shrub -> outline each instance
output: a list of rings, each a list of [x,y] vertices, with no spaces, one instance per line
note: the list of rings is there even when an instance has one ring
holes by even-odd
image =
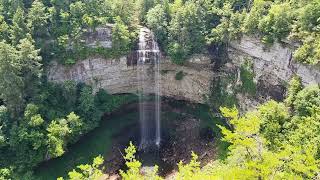
[[[185,75],[183,71],[179,71],[177,74],[176,72],[175,79],[180,81],[181,80],[182,80]]]

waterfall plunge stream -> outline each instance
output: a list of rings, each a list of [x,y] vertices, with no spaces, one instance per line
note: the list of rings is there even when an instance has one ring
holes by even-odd
[[[157,43],[152,32],[148,29],[143,26],[140,30],[139,39],[139,43],[137,67],[138,88],[139,94],[139,108],[141,132],[141,136],[140,149],[144,149],[154,145],[158,147],[160,146],[161,138],[161,116],[161,98],[160,75],[160,51]],[[145,95],[149,94],[154,94],[155,98],[153,102],[145,102]],[[150,74],[150,65],[151,64],[153,69],[154,75],[151,81],[146,79]]]

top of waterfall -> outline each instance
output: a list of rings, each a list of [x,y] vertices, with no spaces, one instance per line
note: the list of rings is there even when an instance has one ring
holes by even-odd
[[[138,64],[143,64],[147,62],[150,63],[155,63],[155,64],[160,62],[160,50],[158,44],[155,40],[155,37],[152,31],[149,29],[145,27],[141,27],[143,28],[140,28],[139,41],[138,45],[139,47],[138,51],[137,49],[138,55]]]
[[[153,32],[149,29],[145,27],[143,27],[140,29],[139,40],[139,51],[149,50],[151,52],[155,52],[159,51],[159,48],[158,44],[155,40],[155,38]]]

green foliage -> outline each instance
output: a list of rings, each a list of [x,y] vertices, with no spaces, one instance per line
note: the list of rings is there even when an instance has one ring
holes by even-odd
[[[158,5],[162,2],[158,0],[139,0],[137,1],[137,5],[139,8],[139,21],[143,23],[147,21],[146,18],[147,20],[147,14],[151,8],[153,8],[157,3]]]
[[[299,92],[296,96],[296,98],[294,102],[293,101],[294,108],[298,115],[303,116],[310,116],[315,113],[320,111],[320,89],[318,85],[312,85],[314,86],[309,86],[300,91]]]
[[[303,43],[295,52],[293,58],[294,56],[294,59],[300,62],[315,65],[319,63],[320,55],[320,36],[318,35],[311,34],[310,36],[305,39],[303,39]]]
[[[149,10],[146,16],[146,23],[155,33],[155,35],[161,46],[168,54],[171,58],[173,62],[179,64],[183,64],[186,59],[192,54],[202,52],[205,46],[206,39],[205,41],[207,21],[210,19],[206,19],[207,15],[206,7],[204,7],[204,3],[195,3],[192,1],[165,1],[161,4],[159,3]]]
[[[176,12],[170,16],[173,16],[168,26],[169,32],[169,40],[170,42],[168,51],[170,56],[174,57],[175,61],[183,61],[188,56],[193,53],[199,52],[203,49],[205,42],[205,38],[203,34],[204,31],[203,26],[204,22],[203,15],[203,9],[197,4],[187,1],[184,5],[172,10]]]
[[[318,64],[320,55],[319,44],[319,32],[320,4],[318,0],[298,1],[294,0],[286,1],[273,1],[255,0],[249,13],[248,12],[243,25],[244,27],[244,31],[251,34],[259,34],[262,38],[262,42],[269,44],[273,43],[276,40],[280,40],[287,39],[301,43],[295,52],[293,58],[299,62],[315,65]]]
[[[45,159],[61,156],[66,151],[69,144],[74,143],[83,135],[97,126],[103,113],[113,111],[118,108],[123,104],[131,100],[128,95],[117,97],[110,95],[103,91],[99,91],[97,96],[92,95],[92,88],[85,86],[77,85],[73,82],[67,82],[63,85],[47,83],[43,84],[43,86],[40,90],[40,94],[34,99],[32,103],[28,103],[25,109],[23,118],[17,123],[13,121],[6,107],[2,106],[0,116],[0,134],[1,138],[0,151],[3,155],[1,159],[5,166],[12,166],[16,175],[18,174],[22,175],[27,170],[33,167]]]
[[[0,180],[11,180],[10,175],[11,177],[11,170],[7,168],[4,168],[0,169]]]
[[[0,39],[7,40],[8,40],[9,36],[9,26],[6,22],[4,16],[0,15]]]
[[[200,163],[196,160],[198,160],[198,156],[193,152],[192,153],[192,157],[191,162],[185,165],[184,165],[181,160],[178,165],[179,172],[176,176],[177,179],[191,180],[195,178],[195,175],[199,173],[200,171]]]
[[[25,12],[24,11],[20,6],[16,11],[12,19],[12,24],[10,30],[10,39],[14,45],[18,44],[20,40],[26,38],[27,33],[30,32],[29,27],[28,29],[27,25],[25,21],[26,20],[25,16]]]
[[[285,102],[289,107],[292,107],[293,105],[294,100],[295,102],[296,96],[298,93],[298,92],[302,90],[301,78],[297,76],[295,76],[290,80],[289,84],[288,91],[287,99],[286,97]]]
[[[170,43],[168,46],[168,53],[172,60],[172,62],[174,62],[176,64],[182,65],[187,56],[187,53],[185,49],[178,43]]]
[[[48,22],[49,14],[47,11],[47,8],[41,1],[37,0],[35,2],[34,0],[31,7],[29,10],[27,17],[27,25],[31,31],[34,36],[40,36],[40,37],[45,35],[46,32],[47,34],[47,29],[43,29],[43,27],[46,27]]]
[[[126,166],[129,168],[127,169],[129,170],[125,171],[120,170],[120,174],[122,178],[122,179],[126,180],[139,179],[143,179],[147,180],[148,179],[157,180],[161,180],[162,178],[157,175],[158,168],[156,165],[154,168],[151,172],[147,172],[147,174],[146,175],[142,175],[140,172],[140,169],[142,164],[137,159],[136,161],[135,153],[137,152],[135,146],[134,146],[131,141],[129,145],[125,150],[126,155],[125,153],[124,159],[126,160]]]
[[[11,113],[16,116],[23,109],[24,103],[25,98],[33,96],[37,89],[35,86],[39,81],[41,70],[41,66],[40,62],[41,58],[38,54],[40,50],[36,50],[33,42],[26,38],[21,40],[20,41],[16,48],[12,45],[8,44],[4,41],[1,42],[1,47],[0,51],[2,64],[0,64],[0,68],[1,76],[0,75],[1,93],[2,99],[4,100]]]
[[[81,171],[78,171],[75,169],[68,173],[69,177],[66,179],[71,180],[86,180],[88,179],[93,180],[97,180],[101,177],[103,173],[100,167],[103,163],[103,161],[104,161],[102,156],[97,156],[99,157],[94,158],[92,165],[86,164],[77,166],[77,168]],[[63,178],[59,178],[56,180],[63,180]]]
[[[112,29],[112,48],[114,49],[115,53],[121,55],[126,53],[129,51],[131,42],[130,35],[130,33],[127,26],[124,23],[119,16],[115,18],[115,24],[113,28]]]
[[[47,129],[48,133],[48,138],[47,142],[48,146],[48,150],[51,157],[58,157],[62,155],[65,151],[64,150],[65,145],[65,141],[67,137],[71,132],[66,121],[63,119],[59,119],[61,120],[55,120],[50,123]]]
[[[208,98],[208,103],[209,103],[211,107],[217,108],[221,106],[228,107],[233,107],[234,105],[238,105],[237,99],[236,96],[236,89],[237,91],[236,81],[235,77],[231,74],[228,74],[228,75],[216,78],[211,85],[210,90],[211,92]]]
[[[1,97],[4,101],[6,103],[6,107],[10,110],[10,112],[15,114],[21,110],[21,104],[23,104],[22,93],[22,88],[23,84],[22,82],[22,78],[19,74],[22,66],[19,60],[17,51],[15,48],[8,44],[3,41],[1,42],[0,43],[0,87]]]
[[[230,143],[228,158],[224,161],[216,160],[201,169],[196,155],[192,154],[192,159],[189,164],[178,163],[179,170],[174,179],[268,179],[272,178],[279,179],[309,179],[316,178],[319,170],[319,164],[318,158],[320,134],[318,118],[319,120],[319,104],[311,105],[306,105],[314,110],[306,114],[301,115],[299,111],[290,111],[286,104],[271,101],[262,105],[255,111],[248,112],[241,116],[236,108],[220,108],[222,115],[228,119],[233,128],[232,130],[220,125],[224,140]],[[121,172],[123,179],[146,179],[138,172],[141,165],[135,158],[134,154],[137,152],[131,142],[130,145],[126,150],[127,155],[124,157],[127,161],[127,165],[130,169],[125,173]],[[296,97],[299,102],[303,97],[309,100],[311,96],[315,100],[310,103],[315,103],[318,96],[315,96],[314,92],[320,89],[318,86],[310,86],[300,91]]]
[[[134,0],[125,1],[125,0],[118,1],[112,0],[94,0],[89,3],[83,0],[71,1],[66,2],[58,1],[42,1],[38,0],[28,2],[24,2],[20,1],[5,1],[1,2],[0,31],[1,40],[5,40],[13,45],[17,45],[21,39],[27,38],[30,34],[36,43],[37,48],[41,48],[41,52],[44,58],[47,62],[53,59],[59,60],[64,64],[68,64],[73,63],[79,59],[87,58],[82,54],[87,54],[90,50],[90,54],[99,55],[110,57],[122,55],[130,49],[132,44],[120,44],[124,50],[113,52],[113,50],[105,50],[108,52],[97,51],[91,48],[85,47],[85,35],[89,30],[94,32],[96,27],[103,26],[108,23],[115,23],[116,17],[120,17],[130,34],[129,38],[130,42],[134,41],[136,37],[137,22],[135,22],[137,15],[135,11],[137,8]]]
[[[285,3],[281,4],[272,4],[269,10],[268,15],[259,20],[259,24],[258,26],[259,30],[263,33],[263,36],[262,41],[265,43],[271,43],[276,39],[280,39],[287,36],[291,30],[291,26],[293,18],[292,17],[290,13],[291,12],[291,8],[289,4],[288,3]]]
[[[136,31],[139,17],[153,30],[162,47],[175,63],[182,64],[191,54],[202,52],[208,44],[223,44],[240,37],[243,32],[260,35],[265,43],[288,38],[301,43],[293,57],[300,62],[317,65],[320,58],[319,20],[320,4],[318,0],[307,0],[272,1],[260,0],[250,1],[232,0],[204,1],[185,0],[165,1],[142,0],[138,2],[134,0],[93,0],[89,3],[83,0],[71,1],[56,0],[52,1],[6,1],[0,1],[0,95],[2,103],[0,109],[0,153],[1,167],[11,167],[0,171],[0,176],[5,178],[18,177],[25,179],[32,179],[32,174],[28,170],[45,159],[60,156],[66,151],[68,144],[76,142],[80,136],[97,127],[103,112],[111,112],[128,101],[127,96],[116,97],[102,91],[93,96],[92,88],[69,82],[63,85],[46,83],[42,70],[43,64],[58,58],[63,64],[74,64],[77,60],[96,55],[104,57],[115,57],[125,54],[132,48],[136,38]],[[298,79],[291,81],[286,104],[270,102],[258,108],[257,112],[248,113],[242,117],[232,117],[231,124],[235,127],[233,131],[222,129],[227,141],[232,144],[230,154],[225,163],[216,161],[216,170],[209,170],[204,174],[198,170],[196,165],[186,165],[185,172],[181,164],[182,177],[188,174],[196,179],[206,179],[206,177],[235,178],[276,178],[314,178],[319,166],[316,158],[319,153],[319,119],[320,95],[318,86],[313,86],[303,89]],[[113,49],[96,48],[92,49],[85,46],[83,37],[86,32],[106,23],[115,23],[112,33]],[[235,92],[229,89],[229,85],[235,82],[233,77],[226,77],[228,80],[220,79],[214,86],[215,93],[212,98],[216,106],[225,105],[231,107],[236,103]],[[240,90],[250,94],[255,94],[255,86],[250,68],[241,68],[240,76],[242,83]],[[135,172],[140,165],[133,159],[127,159],[134,171],[127,173]],[[83,165],[83,173],[73,175],[86,177],[91,169]],[[156,177],[156,169],[149,177]],[[196,164],[195,157],[191,164]]]
[[[253,3],[253,6],[252,6],[250,11],[245,18],[243,26],[244,26],[245,32],[253,34],[253,33],[257,33],[259,29],[258,28],[259,22],[264,16],[268,11],[270,7],[270,1],[259,0],[255,0]]]
[[[276,101],[270,101],[259,107],[259,109],[260,117],[262,121],[261,126],[261,134],[265,137],[268,142],[268,147],[269,145],[270,149],[275,149],[281,145],[284,139],[284,137],[282,133],[285,128],[284,125],[289,119],[289,116],[288,109],[284,104],[275,102]]]
[[[317,0],[299,1],[294,0],[284,1],[274,1],[260,0],[250,1],[224,0],[212,2],[212,1],[201,0],[196,2],[192,0],[181,1],[177,0],[175,1],[165,1],[161,4],[157,2],[151,1],[146,2],[147,9],[153,6],[148,12],[146,16],[146,23],[154,32],[161,46],[176,64],[182,64],[192,54],[200,52],[205,48],[206,44],[215,45],[227,44],[232,40],[241,38],[242,34],[258,35],[265,44],[269,45],[276,41],[280,41],[288,39],[302,43],[294,54],[294,59],[300,62],[316,65],[319,61],[320,57],[319,32],[320,4]]]
[[[240,88],[240,91],[246,93],[247,93],[253,96],[256,94],[256,83],[254,81],[254,74],[252,66],[249,61],[247,61],[241,66],[240,71],[240,79],[242,84]]]
[[[133,145],[131,141],[129,145],[125,150],[126,155],[125,153],[124,159],[126,160],[126,165],[128,168],[129,169],[125,172],[121,170],[120,173],[120,174],[124,180],[137,179],[142,179],[142,175],[140,174],[141,162],[137,161],[135,158],[136,149],[134,145]]]
[[[22,92],[24,97],[22,97],[26,99],[29,97],[34,97],[38,92],[38,87],[40,83],[40,79],[42,74],[42,66],[41,61],[42,59],[40,55],[40,50],[36,49],[33,39],[26,38],[21,40],[17,46],[18,53],[19,57],[19,60],[21,64],[21,68],[20,72],[22,77],[23,83],[23,90]]]
[[[175,79],[179,81],[182,80],[185,75],[183,71],[180,71],[176,73],[175,78]]]
[[[216,10],[217,12],[216,13],[221,17],[220,22],[216,27],[212,29],[210,34],[207,35],[207,42],[211,44],[212,43],[219,44],[224,43],[228,43],[230,40],[239,39],[242,33],[242,25],[244,20],[245,14],[243,13],[237,12],[233,13],[233,10],[230,3],[225,3],[222,9]]]
[[[149,10],[146,16],[146,23],[148,27],[150,27],[153,31],[157,40],[162,46],[166,46],[167,42],[168,30],[168,15],[166,11],[166,7],[160,3],[153,8]]]
[[[237,112],[234,110],[230,110],[222,109],[223,114],[227,114],[227,117],[231,117],[230,123],[236,128],[232,131],[228,130],[222,126],[222,132],[225,136],[224,139],[232,144],[229,148],[231,151],[226,162],[224,164],[218,163],[220,167],[211,170],[212,175],[220,177],[226,177],[230,178],[239,177],[253,179],[260,178],[265,179],[269,179],[270,177],[290,179],[295,178],[301,179],[305,177],[314,177],[317,171],[318,164],[313,153],[312,147],[298,144],[291,144],[291,134],[288,128],[288,131],[279,129],[281,123],[286,124],[284,121],[289,116],[285,113],[279,114],[283,104],[275,110],[276,102],[269,102],[268,104],[264,105],[256,112],[250,112],[242,117],[237,117]],[[267,139],[271,139],[275,137],[283,137],[281,143],[271,144],[274,146],[270,149],[266,146],[268,142]],[[271,123],[269,119],[269,118],[273,119]],[[281,127],[283,128],[287,127],[285,125]],[[313,133],[317,133],[317,131],[313,131]],[[286,161],[282,161],[285,157]],[[262,134],[259,132],[262,130]]]

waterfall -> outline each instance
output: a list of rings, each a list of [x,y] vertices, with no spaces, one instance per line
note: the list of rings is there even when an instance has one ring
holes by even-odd
[[[137,71],[139,98],[139,114],[141,129],[141,137],[140,148],[143,149],[153,145],[160,146],[161,138],[161,102],[160,71],[160,51],[157,43],[152,32],[147,28],[143,27],[140,29],[139,40],[139,47],[138,51]],[[155,97],[153,103],[145,102],[145,95],[149,94],[154,94]],[[150,69],[151,67],[155,74],[150,74]],[[149,79],[150,76],[154,78]]]

